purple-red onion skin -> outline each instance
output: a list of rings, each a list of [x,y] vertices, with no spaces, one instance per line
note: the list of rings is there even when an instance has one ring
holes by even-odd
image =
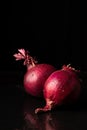
[[[60,105],[64,103],[65,101],[66,103],[69,99],[70,101],[70,96],[73,102],[73,100],[77,100],[79,96],[81,88],[80,82],[77,76],[74,72],[65,70],[59,70],[54,72],[49,76],[49,77],[45,83],[44,90],[44,95],[45,99],[48,99],[54,102],[55,105]],[[69,95],[69,98],[67,99],[67,98]],[[68,100],[66,101],[66,99]]]
[[[43,96],[43,90],[44,84],[46,80],[49,76],[50,74],[56,70],[55,67],[51,66],[53,65],[45,64],[38,64],[28,69],[24,76],[24,85],[25,91],[29,94],[33,96],[37,96],[38,97]]]
[[[44,94],[44,98],[46,102],[46,105],[42,108],[37,108],[35,111],[35,113],[41,112],[45,112],[50,110],[57,106],[63,105],[64,104],[68,104],[66,103],[70,104],[75,103],[78,99],[80,95],[81,90],[81,86],[79,78],[77,75],[76,71],[74,70],[73,69],[73,68],[67,66],[66,68],[62,68],[61,70],[57,70],[50,75],[47,79],[44,85],[43,94]]]

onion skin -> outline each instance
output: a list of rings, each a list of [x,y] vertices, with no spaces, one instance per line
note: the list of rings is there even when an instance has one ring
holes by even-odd
[[[26,65],[27,69],[26,73],[25,73],[23,81],[24,87],[24,88],[26,92],[27,93],[33,96],[42,97],[43,97],[43,90],[44,84],[46,80],[52,72],[53,72],[57,69],[55,67],[49,64],[43,63],[45,64],[37,64],[37,61],[32,58],[29,54],[29,52],[24,49],[18,49],[18,53],[17,53],[13,55],[16,59],[17,61],[20,60],[24,60],[23,65]]]
[[[46,102],[46,104],[44,108],[37,108],[35,111],[36,114],[40,112],[44,112],[49,111],[54,108],[54,107],[59,106],[63,104],[71,104],[76,102],[79,98],[81,90],[81,86],[80,81],[77,74],[78,72],[78,71],[68,65],[66,67],[65,65],[61,68],[63,69],[57,70],[51,74],[48,78],[45,83],[43,92],[44,94],[44,98]]]
[[[55,69],[52,65],[46,64],[38,64],[33,67],[29,69],[28,70],[24,76],[24,87],[26,92],[34,96],[35,96],[39,97],[43,95],[43,90],[44,84],[46,80],[49,76],[51,73],[55,71]]]

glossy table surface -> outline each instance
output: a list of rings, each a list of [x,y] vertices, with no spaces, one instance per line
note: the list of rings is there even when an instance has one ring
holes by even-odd
[[[6,71],[8,72],[0,72],[0,90],[1,88],[0,95],[0,130],[42,130],[87,130],[87,82],[86,78],[84,79],[83,88],[84,88],[81,96],[79,100],[76,105],[68,106],[64,106],[58,107],[55,109],[49,112],[38,114],[38,115],[34,113],[34,110],[38,107],[44,106],[45,104],[45,103],[44,99],[33,97],[29,95],[24,92],[22,82],[21,83],[23,76],[24,75],[19,72],[15,72],[11,71],[10,72]]]

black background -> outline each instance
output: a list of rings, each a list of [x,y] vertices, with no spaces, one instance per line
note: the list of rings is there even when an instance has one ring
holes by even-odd
[[[78,3],[67,0],[68,1],[54,2],[36,1],[32,0],[31,2],[25,1],[21,1],[9,2],[7,11],[8,13],[8,39],[6,39],[6,42],[5,47],[1,48],[1,54],[0,56],[2,61],[1,64],[2,69],[14,70],[15,69],[21,69],[24,67],[19,63],[15,62],[14,57],[13,59],[13,54],[16,53],[18,48],[24,48],[28,50],[32,56],[36,57],[39,63],[43,63],[43,62],[52,64],[57,67],[59,68],[64,64],[72,64],[73,66],[82,70],[86,70],[87,72],[87,49],[86,45],[87,41],[87,24],[85,15],[86,13],[85,3]]]
[[[77,69],[79,69],[84,72],[87,72],[87,46],[86,48],[87,40],[87,33],[86,8],[86,4],[82,2],[77,3],[73,1],[68,0],[64,1],[48,1],[50,2],[44,1],[20,1],[14,0],[16,1],[9,1],[3,4],[1,13],[3,13],[3,19],[1,16],[1,23],[2,21],[1,28],[2,26],[0,41],[0,99],[0,121],[1,125],[0,126],[2,130],[5,130],[5,127],[8,130],[23,130],[24,125],[28,130],[27,122],[29,126],[29,129],[33,127],[36,129],[36,125],[39,125],[39,126],[38,130],[42,128],[48,130],[46,127],[48,126],[49,129],[61,129],[59,130],[72,129],[83,130],[87,129],[87,76],[83,75],[83,89],[80,102],[77,103],[77,105],[67,109],[62,107],[58,108],[58,110],[42,115],[37,118],[34,112],[35,108],[40,107],[44,105],[44,99],[42,102],[42,99],[38,100],[38,99],[26,94],[24,91],[22,82],[26,67],[23,67],[22,61],[15,61],[15,58],[13,56],[14,53],[17,53],[18,49],[22,48],[26,49],[30,52],[31,56],[36,58],[38,61],[38,63],[47,63],[51,64],[60,69],[63,64],[70,64]],[[25,113],[31,117],[29,121],[25,120]],[[31,125],[31,120],[35,120],[37,123]],[[50,124],[50,118],[51,117],[52,121]],[[4,7],[6,3],[6,8]]]

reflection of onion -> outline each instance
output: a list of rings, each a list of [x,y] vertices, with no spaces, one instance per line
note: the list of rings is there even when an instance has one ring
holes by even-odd
[[[25,129],[23,130],[27,129],[25,130],[32,128],[32,129],[35,128],[35,129],[38,128],[37,125],[37,120],[33,111],[33,106],[30,106],[29,102],[31,101],[27,100],[26,100],[24,104],[23,110],[24,122],[24,127]],[[33,103],[33,100],[32,101]]]
[[[36,125],[36,121],[33,116],[32,114],[26,113],[25,116],[25,120],[27,121],[31,121],[29,122],[33,125]]]
[[[30,99],[33,101],[31,101],[34,105],[34,106],[30,106],[29,104],[29,100],[26,100],[24,105],[23,110],[24,122],[22,130],[27,130],[31,128],[31,129],[44,130],[56,130],[56,127],[54,122],[50,114],[48,113],[47,113],[43,115],[38,115],[34,113],[34,109],[35,105],[36,105],[33,99]]]
[[[23,117],[22,115],[23,120],[22,125],[20,129],[13,129],[16,130],[68,130],[81,129],[85,127],[86,125],[87,119],[86,121],[87,117],[86,112],[84,111],[79,111],[79,106],[78,107],[74,106],[70,107],[70,109],[66,109],[67,107],[68,106],[64,107],[58,107],[58,109],[55,109],[55,111],[44,113],[39,114],[35,114],[34,112],[36,105],[38,106],[41,102],[41,105],[45,103],[42,103],[42,100],[38,101],[37,102],[36,98],[31,97],[27,97],[27,99],[25,99],[22,109],[23,111],[22,110]],[[76,112],[75,110],[76,107]],[[83,121],[84,119],[84,123]],[[80,109],[81,110],[81,107]]]
[[[45,117],[45,130],[56,130],[57,127],[56,126],[52,118],[51,114],[47,114]]]
[[[80,123],[84,121],[82,120],[87,118],[86,117],[85,112],[79,112],[78,110],[78,112],[74,110],[75,111],[70,110],[72,111],[60,111],[60,108],[59,111],[54,111],[50,113],[50,112],[42,114],[34,114],[34,109],[33,107],[35,106],[30,106],[29,104],[29,100],[28,102],[25,102],[23,109],[24,123],[23,121],[22,128],[20,129],[14,129],[17,130],[31,130],[29,129],[34,130],[66,130],[64,129],[68,130],[72,130],[76,129],[74,128],[76,124],[76,128],[79,129],[81,126],[81,128],[83,127],[84,128],[86,121],[85,119],[83,125]],[[34,105],[36,105],[35,103]],[[33,101],[32,102],[33,104]]]

